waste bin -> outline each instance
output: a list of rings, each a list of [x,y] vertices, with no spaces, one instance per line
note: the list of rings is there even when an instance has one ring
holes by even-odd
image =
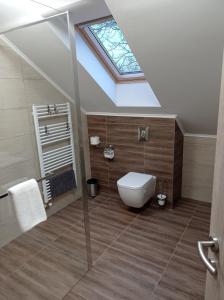
[[[87,180],[87,186],[88,196],[92,198],[97,196],[99,187],[98,182],[99,181],[95,178],[91,178]]]

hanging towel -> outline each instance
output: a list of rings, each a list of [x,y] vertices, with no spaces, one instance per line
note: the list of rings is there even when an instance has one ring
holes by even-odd
[[[62,173],[63,174],[56,175],[52,177],[49,179],[50,185],[51,197],[54,198],[76,187],[76,182],[75,177],[74,170],[69,170]]]
[[[9,194],[13,209],[19,225],[22,232],[26,232],[41,222],[46,221],[47,217],[43,202],[39,188],[37,183],[35,179],[33,179],[20,183],[8,189],[8,194]]]

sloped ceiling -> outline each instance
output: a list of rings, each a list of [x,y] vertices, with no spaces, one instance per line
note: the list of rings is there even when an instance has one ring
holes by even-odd
[[[103,0],[83,0],[74,6],[72,13],[74,24],[112,14],[123,31],[147,78],[162,106],[161,108],[120,108],[116,107],[80,65],[79,68],[79,80],[82,105],[87,112],[146,113],[178,114],[182,121],[186,131],[194,133],[216,134],[216,129],[222,59],[224,40],[224,2],[220,0],[187,0],[113,0],[106,0],[107,6]]]
[[[224,2],[221,0],[186,0],[141,0],[135,1],[131,0],[105,0],[114,17],[125,34],[128,41],[139,62],[142,67],[146,77],[160,102],[162,106],[161,111],[165,113],[175,113],[179,115],[183,122],[185,129],[189,132],[213,134],[216,133],[216,129],[219,95],[224,38]]]

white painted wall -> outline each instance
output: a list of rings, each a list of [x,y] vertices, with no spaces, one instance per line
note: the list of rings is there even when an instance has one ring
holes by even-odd
[[[149,82],[134,82],[130,83],[126,83],[118,84],[116,86],[116,105],[120,107],[131,107],[129,106],[138,107],[142,107],[146,108],[150,106],[151,107],[160,107],[160,104],[153,91],[148,83]]]
[[[77,58],[79,62],[86,71],[92,78],[96,83],[105,93],[110,99],[114,102],[116,98],[116,84],[107,71],[104,66],[99,60],[95,54],[90,48],[87,44],[82,37],[79,32],[77,32],[76,37],[76,44]],[[80,82],[81,86],[84,82],[82,83]]]
[[[178,114],[183,121],[187,132],[212,134],[216,132],[219,91],[224,34],[223,0],[200,0],[196,2],[192,0],[187,1],[181,0],[147,0],[131,1],[105,0],[108,6],[106,6],[104,0],[86,0],[75,6],[73,12],[72,20],[76,23],[108,15],[112,12],[119,25],[123,30],[132,49],[142,67],[147,79],[161,104],[163,108],[117,107],[111,103],[108,96],[100,90],[98,86],[85,70],[79,65],[80,89],[82,104],[86,111],[122,113],[165,113]],[[66,67],[59,63],[49,69],[49,64],[45,61],[45,68],[53,73],[54,80],[60,82],[63,87],[69,90],[67,76],[64,71]],[[33,42],[28,39],[19,37],[23,45],[28,41],[28,46],[41,60],[41,50],[49,44],[47,36],[49,32],[43,28],[42,32],[46,42],[42,45],[38,45],[37,40]],[[65,52],[59,43],[54,51]],[[50,41],[56,42],[56,38],[51,37]]]
[[[83,67],[79,65],[79,81],[82,106],[86,111],[97,112],[155,114],[177,114],[182,121],[187,132],[197,133],[216,134],[216,129],[222,54],[224,42],[224,18],[223,13],[224,3],[220,0],[200,0],[196,2],[192,0],[187,1],[179,0],[159,1],[149,0],[130,1],[106,0],[109,10],[103,0],[88,0],[76,7],[73,12],[73,22],[77,23],[110,14],[111,11],[125,35],[144,72],[146,77],[162,106],[161,108],[129,107],[116,107],[104,91],[96,84]],[[53,43],[56,53],[61,55],[61,60],[54,65],[50,63],[54,53],[48,53],[49,60],[43,60],[44,64],[39,66],[68,93],[72,89],[69,86],[68,55],[63,47],[63,43],[57,40],[57,35],[49,37],[50,29],[43,27],[40,33],[46,42],[42,45],[38,45],[37,39],[33,41],[31,29],[29,34],[13,36],[13,40],[21,46],[25,53],[35,55],[31,60],[42,61],[41,52]]]
[[[114,17],[123,31],[144,72],[145,76],[156,95],[162,107],[160,112],[178,114],[183,121],[186,132],[214,134],[216,133],[222,58],[224,43],[224,2],[221,0],[216,0],[212,1],[208,0],[140,0],[136,1],[124,0],[105,0]],[[147,112],[153,112],[154,110],[147,109]]]

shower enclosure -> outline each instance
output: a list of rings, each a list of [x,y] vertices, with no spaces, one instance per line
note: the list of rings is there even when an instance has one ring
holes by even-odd
[[[50,263],[60,261],[64,262],[63,267],[71,268],[67,288],[84,275],[87,270],[91,268],[92,261],[91,254],[87,199],[82,126],[78,83],[77,64],[75,46],[75,34],[73,25],[71,21],[69,12],[65,12],[21,25],[15,28],[9,28],[5,31],[0,33],[0,59],[2,66],[0,73],[0,121],[1,142],[0,149],[0,195],[6,195],[0,199],[0,244],[1,250],[0,265],[4,264],[5,257],[11,267],[15,263],[13,272],[20,268],[20,265],[29,265],[33,255],[41,255]],[[48,220],[26,233],[21,233],[7,194],[7,189],[11,186],[30,178],[35,178],[41,181],[46,179],[41,177],[32,111],[32,105],[44,107],[58,107],[68,104],[71,110],[71,120],[73,127],[72,146],[74,150],[74,163],[59,166],[58,172],[75,165],[75,169],[77,188],[67,192],[52,200],[52,205],[47,207]],[[55,287],[57,279],[52,286],[47,284],[51,276],[55,276],[55,270],[53,266],[47,270],[48,278],[45,288],[50,289]],[[17,250],[21,250],[21,262],[17,260]],[[10,271],[2,272],[2,277],[10,275]],[[66,141],[62,141],[61,147],[67,147]],[[54,155],[53,144],[48,148]],[[63,116],[58,116],[58,124]],[[58,282],[62,280],[58,273]],[[67,240],[69,236],[71,240]]]

